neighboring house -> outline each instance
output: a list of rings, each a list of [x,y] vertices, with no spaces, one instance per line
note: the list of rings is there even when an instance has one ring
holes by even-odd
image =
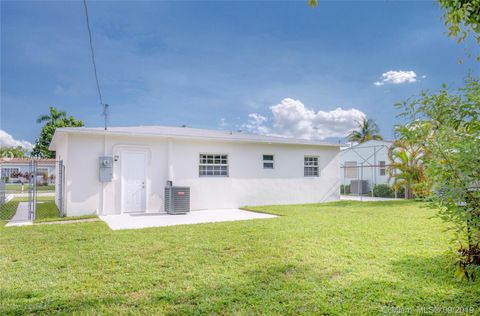
[[[299,139],[255,135],[237,132],[176,127],[148,126],[132,127],[113,127],[106,130],[99,128],[57,128],[49,149],[56,152],[57,160],[62,160],[65,168],[64,209],[68,216],[87,214],[118,214],[128,212],[143,212],[156,213],[164,211],[164,191],[167,181],[172,181],[174,186],[190,186],[190,204],[192,210],[234,208],[249,205],[311,203],[338,200],[340,187],[338,155],[340,151],[339,145]],[[112,158],[112,181],[100,182],[100,164]]]
[[[393,142],[389,141],[372,140],[349,147],[342,148],[340,155],[340,170],[341,184],[350,185],[352,180],[366,180],[370,190],[375,184],[385,184],[389,183],[389,178],[387,170],[387,164],[389,166],[388,151]]]
[[[6,183],[24,183],[28,182],[27,175],[32,172],[31,161],[32,163],[32,158],[0,158],[0,166],[1,172],[0,176],[3,181],[9,180]],[[37,162],[37,183],[42,184],[51,184],[55,182],[54,177],[56,173],[56,163],[55,159],[35,159]]]

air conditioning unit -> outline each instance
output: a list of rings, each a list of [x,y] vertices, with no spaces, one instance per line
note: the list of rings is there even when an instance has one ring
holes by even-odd
[[[368,181],[366,180],[351,180],[350,185],[350,190],[352,194],[365,194],[369,193],[369,188]]]
[[[165,211],[169,214],[187,214],[190,210],[190,188],[188,187],[173,186],[167,185],[165,188]]]

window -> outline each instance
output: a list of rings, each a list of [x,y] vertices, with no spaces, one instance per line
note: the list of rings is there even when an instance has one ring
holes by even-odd
[[[274,169],[274,155],[263,155],[263,168],[266,169]]]
[[[45,174],[48,175],[48,168],[38,168],[37,171],[37,175],[41,175]]]
[[[228,169],[228,155],[224,154],[200,154],[199,167],[199,177],[228,177],[229,174]]]
[[[19,172],[19,168],[2,168],[1,171],[1,178],[4,179],[7,177],[11,178],[15,178],[18,174]]]
[[[319,175],[319,170],[318,157],[310,156],[305,156],[304,159],[304,176],[307,177],[318,177]]]
[[[380,176],[385,176],[386,174],[386,165],[385,161],[379,161],[379,172]]]
[[[347,178],[354,179],[358,178],[358,171],[357,162],[355,161],[346,161],[344,164],[344,177]]]

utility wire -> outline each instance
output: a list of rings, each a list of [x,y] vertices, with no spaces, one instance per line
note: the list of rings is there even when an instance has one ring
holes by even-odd
[[[86,21],[88,31],[91,56],[94,72],[99,99],[101,105],[104,106],[103,100],[101,92],[97,73],[97,69],[96,65],[94,52],[92,40],[92,34],[90,26],[88,11],[86,0],[83,0],[84,7],[85,11]]]

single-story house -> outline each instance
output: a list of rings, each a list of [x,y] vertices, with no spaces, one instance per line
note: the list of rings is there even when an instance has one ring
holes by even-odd
[[[388,156],[388,152],[393,142],[381,140],[371,140],[362,143],[347,147],[343,147],[339,156],[341,175],[341,184],[350,185],[352,181],[361,180],[367,182],[367,188],[370,189],[377,184],[386,184],[390,183],[387,167],[390,163]]]
[[[307,140],[257,135],[230,131],[198,129],[184,127],[139,126],[135,127],[87,128],[57,128],[49,149],[56,152],[56,159],[64,162],[64,212],[69,216],[92,214],[106,215],[133,212],[164,213],[165,197],[165,186],[169,180],[175,186],[190,187],[190,210],[237,208],[248,205],[258,205],[312,203],[338,200],[340,196],[340,184],[338,155],[340,151],[340,145]]]
[[[25,183],[29,181],[28,176],[32,171],[31,163],[33,159],[29,158],[0,158],[0,176],[1,180],[10,183]],[[56,172],[56,163],[55,159],[35,159],[37,166],[37,184],[52,184],[56,180],[54,179]]]

